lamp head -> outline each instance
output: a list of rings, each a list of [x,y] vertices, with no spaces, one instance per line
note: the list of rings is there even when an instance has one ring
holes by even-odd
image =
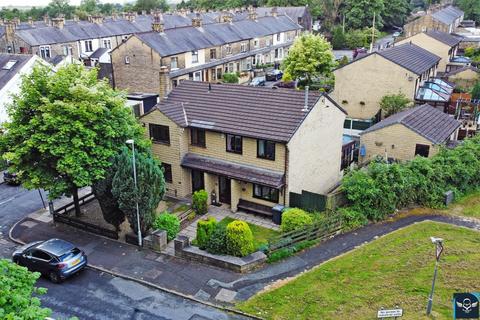
[[[125,141],[127,142],[125,143],[130,144],[134,144],[134,140],[133,139],[129,139]]]
[[[441,238],[434,237],[430,237],[430,238],[432,242],[432,243],[436,244],[437,243],[442,243],[443,241],[443,239]]]

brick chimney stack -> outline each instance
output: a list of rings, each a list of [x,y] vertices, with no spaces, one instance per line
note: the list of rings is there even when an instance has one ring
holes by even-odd
[[[153,15],[152,30],[159,33],[163,33],[164,31],[164,23],[163,16],[161,12],[155,12]]]
[[[43,20],[45,24],[46,25],[48,25],[46,26],[50,25],[49,17],[48,14],[46,14],[43,16]]]
[[[5,31],[6,41],[9,42],[14,41],[15,29],[15,23],[12,21],[8,20],[4,22],[5,27]]]
[[[192,18],[192,25],[193,27],[197,27],[197,28],[202,26],[202,19],[200,13],[196,12],[198,13],[196,13],[194,18]]]
[[[98,14],[91,16],[91,22],[95,23],[96,24],[101,25],[103,23],[104,17],[102,15]]]
[[[53,26],[58,29],[63,29],[65,22],[65,18],[63,16],[59,16],[55,18],[53,18],[51,19],[52,23]]]
[[[257,14],[256,9],[252,6],[251,5],[248,9],[248,19],[255,21],[257,20]]]
[[[271,12],[271,16],[276,17],[278,16],[278,8],[276,7],[272,7]]]
[[[170,90],[170,85],[169,70],[167,66],[161,66],[159,74],[159,81],[160,85],[159,86],[159,99],[160,101],[164,100],[167,96]]]
[[[27,21],[29,25],[33,27],[34,25],[34,21],[32,17],[30,17],[32,16],[28,17]]]

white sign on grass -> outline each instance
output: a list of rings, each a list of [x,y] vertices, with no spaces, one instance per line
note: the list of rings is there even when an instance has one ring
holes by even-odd
[[[377,318],[389,318],[402,317],[403,313],[403,309],[388,309],[390,310],[384,309],[386,310],[379,310],[377,314]]]

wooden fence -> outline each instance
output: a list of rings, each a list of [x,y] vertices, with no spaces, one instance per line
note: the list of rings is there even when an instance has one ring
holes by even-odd
[[[274,238],[269,241],[268,254],[270,254],[281,249],[291,247],[303,241],[315,240],[322,241],[327,239],[341,232],[343,227],[340,217],[334,216],[328,218],[304,229],[291,231],[291,232],[284,233],[279,236]]]
[[[54,210],[53,217],[54,222],[58,223],[57,222],[69,225],[76,228],[96,234],[117,240],[119,238],[117,232],[113,230],[108,229],[86,222],[79,219],[75,217],[70,216],[69,213],[75,209],[75,204],[72,202],[59,208]],[[90,202],[94,200],[95,196],[91,193],[86,195],[79,198],[79,202],[80,206]]]
[[[320,212],[326,210],[326,196],[324,195],[314,193],[303,190],[301,194],[293,193],[295,192],[290,192],[289,197],[290,195],[290,207],[295,207],[303,209],[312,212],[316,211]]]

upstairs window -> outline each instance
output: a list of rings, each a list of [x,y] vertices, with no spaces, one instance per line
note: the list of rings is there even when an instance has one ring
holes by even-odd
[[[229,44],[225,46],[225,50],[227,55],[232,53],[232,48],[230,44]]]
[[[107,49],[111,49],[111,40],[109,39],[104,39],[103,42],[103,47]]]
[[[149,127],[150,138],[155,142],[158,143],[166,144],[170,144],[170,142],[169,127],[167,126],[154,124],[150,124]]]
[[[92,40],[87,40],[84,42],[85,48],[85,52],[92,52],[93,50],[93,45]]]
[[[275,160],[275,142],[267,140],[259,139],[257,141],[257,157],[259,158],[271,160]]]
[[[192,63],[198,63],[199,59],[198,61],[198,51],[192,51]]]
[[[45,59],[45,58],[49,58],[51,57],[51,53],[50,46],[41,46],[39,47],[40,55],[41,57]]]
[[[247,47],[246,43],[241,43],[240,48],[240,50],[242,53],[247,51]]]
[[[240,154],[242,154],[242,137],[237,135],[227,134],[226,137],[226,151],[229,152]]]
[[[205,130],[203,129],[195,128],[191,128],[191,145],[195,146],[204,147],[206,146],[206,137]]]
[[[281,35],[279,32],[276,36],[277,40],[278,43],[281,39]]]
[[[217,59],[216,50],[217,49],[210,49],[210,59],[212,60]]]
[[[172,57],[171,60],[170,65],[171,69],[177,69],[178,67],[178,57]]]

